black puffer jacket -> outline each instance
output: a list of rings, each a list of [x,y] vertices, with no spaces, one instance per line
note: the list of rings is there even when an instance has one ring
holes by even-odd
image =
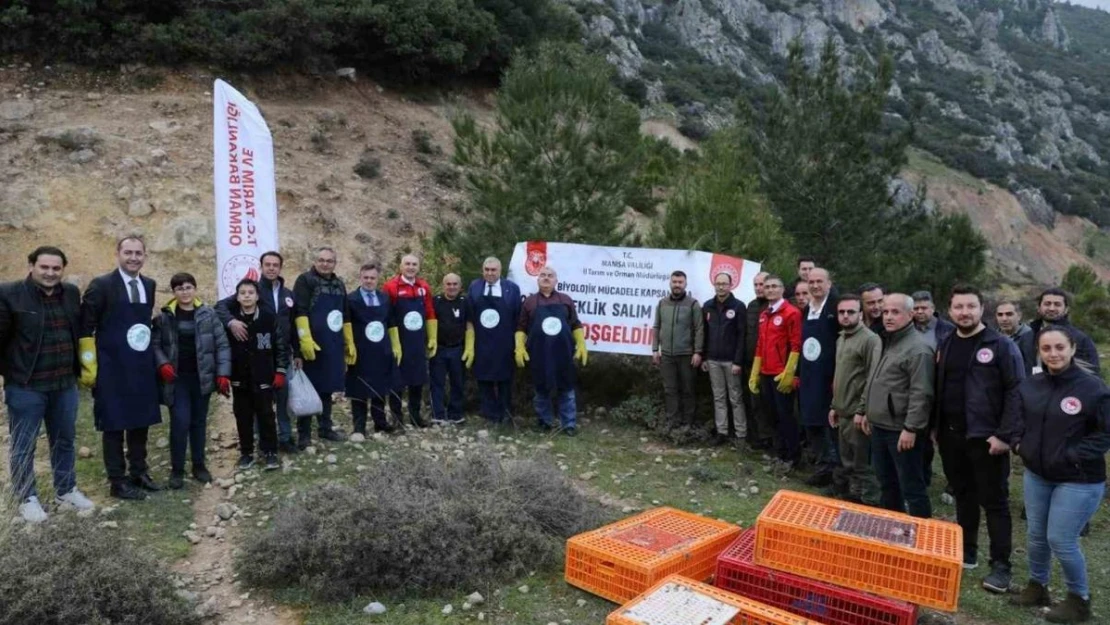
[[[202,395],[208,395],[215,391],[216,377],[231,377],[231,352],[227,336],[223,326],[214,310],[198,301],[195,308],[197,372]],[[157,368],[168,363],[174,367],[175,371],[179,370],[179,352],[176,316],[178,303],[175,299],[166,304],[153,322],[153,335]],[[174,395],[174,383],[160,383],[164,405],[172,406]]]
[[[1110,390],[1101,379],[1073,365],[1059,374],[1039,373],[1025,380],[1020,387],[1022,425],[1021,432],[1013,442],[1027,469],[1048,481],[1059,482],[1100,483],[1107,479],[1105,455],[1110,449]]]
[[[722,303],[715,297],[708,300],[701,306],[705,321],[703,353],[706,360],[711,361],[728,362],[740,366],[744,365],[747,318],[747,306],[730,293]]]

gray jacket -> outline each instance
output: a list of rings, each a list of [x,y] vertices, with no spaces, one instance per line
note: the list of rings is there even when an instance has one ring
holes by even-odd
[[[230,345],[224,328],[214,310],[198,301],[195,311],[197,367],[201,394],[208,395],[216,390],[216,377],[231,377],[231,354]],[[167,304],[153,322],[153,333],[156,361],[156,368],[169,363],[178,371],[178,335],[176,321],[177,300],[173,299]],[[174,384],[160,382],[163,404],[172,407],[174,395]]]
[[[885,338],[879,363],[867,385],[866,417],[872,426],[887,430],[906,430],[925,435],[929,428],[935,392],[935,359],[933,351],[912,323]]]
[[[653,343],[653,351],[659,351],[664,356],[689,356],[696,353],[701,354],[704,341],[704,322],[700,303],[687,292],[681,300],[675,300],[670,297],[662,298],[657,307],[654,322],[655,337]]]

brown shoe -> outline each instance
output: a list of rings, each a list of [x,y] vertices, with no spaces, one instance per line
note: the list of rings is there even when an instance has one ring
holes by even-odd
[[[1052,604],[1047,588],[1043,585],[1031,579],[1024,588],[1021,593],[1010,598],[1010,604],[1022,607],[1046,607]]]
[[[1089,620],[1091,616],[1089,599],[1085,600],[1074,594],[1069,592],[1064,601],[1056,605],[1045,614],[1046,621],[1053,623],[1069,624],[1085,622]]]

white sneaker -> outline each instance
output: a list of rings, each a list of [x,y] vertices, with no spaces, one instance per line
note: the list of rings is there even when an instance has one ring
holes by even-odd
[[[95,504],[76,488],[64,495],[55,498],[55,503],[63,510],[72,508],[78,511],[91,510],[95,508]]]
[[[21,516],[26,522],[34,524],[45,522],[48,518],[47,514],[41,505],[37,496],[31,496],[22,504],[18,508]]]

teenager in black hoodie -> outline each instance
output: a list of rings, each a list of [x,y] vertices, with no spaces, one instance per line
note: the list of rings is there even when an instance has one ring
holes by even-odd
[[[287,328],[280,322],[275,314],[258,306],[260,287],[256,281],[244,279],[236,286],[236,301],[229,304],[228,310],[233,318],[245,324],[248,335],[247,341],[231,341],[233,409],[235,415],[241,453],[238,470],[248,470],[254,466],[254,426],[256,418],[259,426],[259,442],[266,470],[281,468],[277,453],[277,434],[273,404],[275,391],[284,387],[290,359],[290,346]]]

